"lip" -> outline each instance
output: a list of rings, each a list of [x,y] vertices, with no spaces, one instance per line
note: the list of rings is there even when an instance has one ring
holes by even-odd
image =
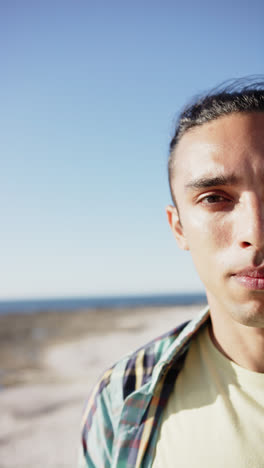
[[[258,268],[254,268],[250,267],[242,270],[232,275],[236,281],[246,288],[248,289],[255,290],[264,290],[264,267]]]

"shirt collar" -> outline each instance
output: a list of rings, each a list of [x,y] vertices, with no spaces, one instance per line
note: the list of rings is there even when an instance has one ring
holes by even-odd
[[[185,326],[181,332],[169,347],[157,364],[153,372],[151,385],[149,391],[152,393],[162,374],[164,374],[171,365],[173,361],[183,353],[187,348],[191,339],[202,326],[209,318],[209,306],[207,305],[200,313]]]

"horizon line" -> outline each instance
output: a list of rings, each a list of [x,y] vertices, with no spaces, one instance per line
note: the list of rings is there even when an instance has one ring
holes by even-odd
[[[82,294],[78,295],[66,295],[34,296],[30,296],[4,297],[0,298],[0,303],[7,302],[47,301],[75,300],[82,300],[111,299],[134,298],[141,298],[166,296],[193,295],[199,295],[204,296],[206,295],[204,290],[200,289],[201,290],[183,290],[163,292],[151,292],[129,293],[124,293],[116,294],[118,293],[87,295]]]

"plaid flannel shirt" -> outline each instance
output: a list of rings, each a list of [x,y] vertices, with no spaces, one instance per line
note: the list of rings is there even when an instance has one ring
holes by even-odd
[[[208,319],[209,315],[208,306],[196,318],[180,326],[168,333],[158,338],[131,354],[122,359],[110,369],[105,372],[91,394],[84,413],[82,431],[82,444],[79,463],[79,468],[148,468],[152,466],[161,419],[161,414],[170,394],[174,387],[175,380],[183,365],[192,338]]]

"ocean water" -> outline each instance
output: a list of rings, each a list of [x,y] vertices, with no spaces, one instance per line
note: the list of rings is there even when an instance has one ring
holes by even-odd
[[[85,308],[89,309],[98,308],[121,308],[147,306],[168,306],[202,304],[206,304],[206,296],[202,293],[182,293],[180,294],[148,295],[128,296],[102,297],[91,297],[44,299],[18,300],[0,301],[0,315],[15,313],[35,313],[43,311],[63,311],[68,310],[68,311]]]

